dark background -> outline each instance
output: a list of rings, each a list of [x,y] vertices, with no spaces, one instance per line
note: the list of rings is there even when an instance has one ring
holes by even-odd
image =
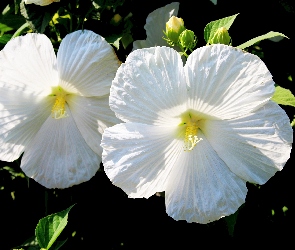
[[[63,190],[52,190],[44,188],[33,180],[20,177],[13,178],[10,172],[2,168],[6,166],[13,167],[16,173],[21,172],[18,161],[12,163],[0,162],[0,188],[4,187],[0,192],[0,249],[8,249],[21,244],[27,239],[33,236],[35,228],[39,220],[46,215],[61,211],[76,203],[70,212],[68,224],[57,240],[69,239],[61,249],[167,249],[171,247],[182,249],[193,249],[216,246],[220,247],[250,247],[255,249],[259,247],[268,247],[277,244],[282,249],[290,244],[294,245],[294,207],[293,203],[294,195],[294,168],[289,160],[283,170],[279,172],[264,185],[260,186],[247,183],[248,191],[246,202],[239,211],[235,228],[233,235],[229,235],[227,225],[224,219],[204,225],[182,221],[175,221],[166,214],[165,209],[164,198],[155,195],[148,199],[128,199],[126,194],[120,189],[112,185],[104,173],[102,164],[99,172],[88,182]],[[200,1],[180,1],[178,17],[183,17],[186,28],[193,30],[198,38],[198,47],[205,45],[203,37],[203,31],[206,24],[214,20],[240,13],[233,24],[229,31],[233,41],[233,46],[239,45],[255,37],[272,31],[281,32],[290,38],[276,43],[268,40],[260,42],[258,51],[272,74],[275,82],[281,86],[292,90],[294,82],[288,81],[289,74],[295,79],[294,71],[295,41],[294,23],[295,19],[295,6],[294,1],[265,0],[235,1],[226,1],[218,0],[216,7],[208,0]],[[154,10],[167,4],[172,1],[156,0],[158,1],[129,1],[116,11],[124,13],[132,12],[134,25],[132,31],[134,40],[145,39],[145,32],[143,28],[147,15]],[[117,52],[121,60],[132,50],[131,44],[126,50]],[[294,115],[294,108],[283,107],[292,120]],[[257,53],[257,49],[253,46],[248,50]],[[2,11],[5,1],[1,1],[0,5]],[[288,207],[287,211],[283,212],[282,207]],[[73,231],[77,233],[72,236]]]

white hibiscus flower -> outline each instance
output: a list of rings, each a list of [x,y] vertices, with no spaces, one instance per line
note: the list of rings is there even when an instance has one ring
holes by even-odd
[[[189,222],[208,223],[233,213],[244,203],[247,191],[246,182],[263,184],[279,170],[281,170],[290,156],[292,137],[292,129],[287,115],[278,105],[270,100],[274,92],[274,83],[271,75],[263,62],[255,55],[224,45],[219,44],[200,48],[191,53],[184,67],[179,54],[173,49],[166,47],[159,47],[136,50],[129,54],[125,63],[120,66],[112,83],[110,98],[110,107],[124,123],[105,129],[101,145],[103,149],[102,159],[106,174],[115,185],[121,188],[132,198],[150,197],[157,192],[165,191],[166,212],[176,220],[185,220]]]
[[[119,62],[111,46],[100,36],[91,31],[79,30],[66,36],[62,41],[56,57],[50,40],[44,34],[30,34],[10,40],[0,53],[0,160],[5,161],[15,161],[24,152],[21,162],[21,167],[26,175],[48,188],[65,188],[88,180],[94,176],[100,165],[102,149],[100,145],[101,135],[106,127],[113,125],[119,121],[109,107],[108,101],[111,82],[119,66]]]
[[[146,23],[144,27],[147,36],[146,40],[137,40],[133,42],[133,50],[137,49],[146,48],[157,46],[168,46],[167,42],[163,39],[164,35],[163,31],[167,30],[166,29],[166,24],[172,16],[177,16],[179,7],[179,2],[173,2],[163,7],[159,8],[155,10],[149,14],[146,20]]]
[[[60,0],[24,0],[25,4],[32,4],[32,3],[37,5],[44,6],[48,5],[54,2],[60,2]]]

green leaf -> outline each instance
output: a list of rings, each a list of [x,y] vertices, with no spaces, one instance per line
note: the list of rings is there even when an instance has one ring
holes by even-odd
[[[204,30],[204,38],[207,43],[214,35],[217,30],[218,29],[222,27],[226,28],[228,31],[237,16],[239,13],[237,14],[227,17],[214,21],[211,22],[207,24]]]
[[[7,5],[5,9],[2,12],[2,14],[0,14],[0,29],[2,34],[5,32],[12,30],[17,29],[24,23],[26,22],[24,18],[20,15],[14,13],[14,8],[11,8],[10,5]]]
[[[20,245],[12,248],[13,250],[15,249],[19,249],[36,250],[40,250],[40,248],[38,244],[37,240],[35,236],[32,236]]]
[[[27,5],[23,2],[21,2],[20,5],[20,11],[22,15],[26,20],[33,32],[44,33],[45,29],[48,25],[52,18],[56,12],[58,7],[58,5],[39,6],[37,5],[31,4]]]
[[[262,40],[263,40],[275,37],[280,36],[287,38],[288,38],[288,37],[281,33],[277,32],[276,32],[271,31],[266,34],[259,36],[248,41],[238,46],[237,47],[237,48],[244,49]]]
[[[234,230],[238,216],[240,210],[243,208],[244,204],[235,212],[235,213],[228,216],[224,217],[224,219],[226,222],[228,230],[229,235],[233,237],[234,233]]]
[[[65,17],[59,17],[55,20],[62,25],[66,29],[67,33],[71,33],[70,28],[70,17],[69,15]]]
[[[40,220],[35,230],[35,234],[40,247],[45,249],[48,250],[56,240],[65,227],[67,223],[68,214],[70,210],[74,205],[72,205],[67,209],[57,213],[53,214],[41,219]]]
[[[279,104],[284,105],[292,106],[295,107],[295,98],[291,91],[288,89],[283,88],[279,86],[276,86],[275,88],[275,92],[272,98],[272,100]]]
[[[61,248],[67,240],[67,239],[63,241],[57,241],[52,245],[51,249],[53,250],[57,250]]]
[[[124,49],[128,48],[126,47],[133,42],[133,38],[131,34],[129,33],[125,34],[122,36],[122,37],[121,41],[124,48]]]
[[[3,34],[8,31],[13,30],[13,28],[6,25],[7,24],[0,23],[0,33]]]
[[[115,47],[116,47],[117,50],[119,50],[119,47],[120,43],[119,43],[122,37],[122,34],[113,34],[113,35],[106,37],[105,38],[107,42]]]
[[[10,34],[5,34],[1,36],[0,37],[0,44],[4,44],[4,45],[11,39],[12,35]]]

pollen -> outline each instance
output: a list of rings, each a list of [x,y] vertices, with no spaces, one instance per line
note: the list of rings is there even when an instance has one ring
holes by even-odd
[[[66,112],[66,98],[65,100],[66,93],[59,87],[55,88],[53,90],[54,93],[50,96],[54,96],[56,99],[51,111],[52,117],[52,118],[57,119],[59,119],[64,118],[68,116]]]
[[[197,137],[198,128],[196,124],[197,123],[190,123],[192,124],[188,124],[186,128],[184,142],[185,146],[184,144],[185,151],[191,151],[197,144],[199,142],[203,139]]]
[[[203,140],[202,138],[198,137],[198,133],[202,131],[204,127],[204,122],[206,118],[202,113],[190,109],[183,113],[179,116],[181,120],[180,119],[179,128],[177,133],[177,137],[181,140],[183,140],[183,145],[184,151],[189,152],[193,150],[199,142]]]

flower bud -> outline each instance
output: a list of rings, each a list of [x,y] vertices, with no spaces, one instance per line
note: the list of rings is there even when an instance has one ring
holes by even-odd
[[[186,29],[180,34],[179,38],[179,42],[180,44],[183,48],[192,49],[196,46],[197,40],[196,36],[195,36],[193,31]]]
[[[111,24],[113,24],[115,26],[119,25],[119,24],[122,20],[122,18],[120,14],[115,14],[111,20]]]
[[[168,39],[175,44],[178,42],[179,35],[185,30],[184,23],[183,19],[178,17],[172,16],[166,24],[166,33],[165,33]]]
[[[222,44],[229,45],[231,41],[231,37],[229,35],[228,30],[224,27],[222,27],[217,29],[214,35],[209,41],[210,44]]]

